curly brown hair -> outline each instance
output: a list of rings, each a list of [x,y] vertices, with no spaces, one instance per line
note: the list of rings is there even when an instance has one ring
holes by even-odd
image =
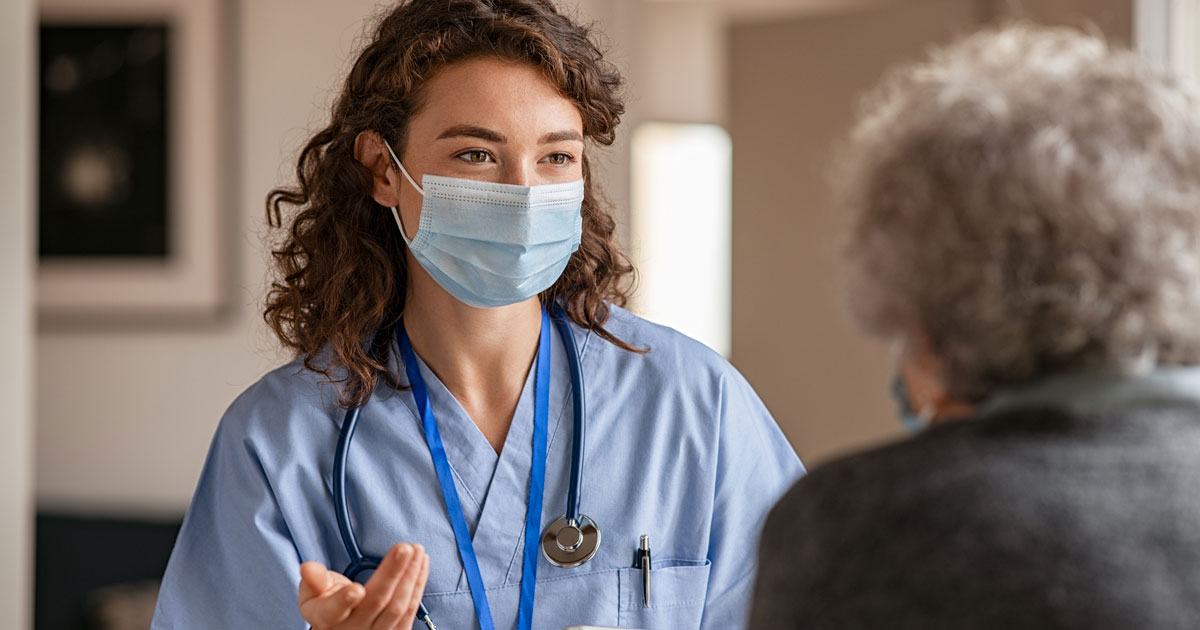
[[[531,64],[578,107],[588,143],[611,145],[624,106],[620,92],[624,80],[591,39],[590,30],[559,12],[549,0],[402,0],[379,17],[333,105],[330,124],[311,137],[298,156],[295,186],[273,189],[267,197],[267,218],[278,243],[272,250],[276,276],[267,297],[264,318],[284,346],[303,358],[305,367],[340,385],[340,404],[352,408],[364,404],[380,380],[396,387],[385,357],[372,351],[404,311],[407,279],[404,245],[389,213],[371,197],[372,173],[354,158],[354,144],[361,131],[374,130],[398,147],[405,146],[408,121],[422,108],[422,88],[437,71],[466,59],[489,56]],[[585,187],[582,242],[557,282],[539,296],[543,304],[560,304],[573,321],[626,350],[636,350],[604,329],[611,304],[625,306],[633,267],[614,241],[615,222],[591,178],[586,154],[582,163]]]

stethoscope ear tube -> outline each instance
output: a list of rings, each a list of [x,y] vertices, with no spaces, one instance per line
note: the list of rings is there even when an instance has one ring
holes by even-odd
[[[580,355],[567,315],[559,304],[555,304],[552,315],[568,357],[568,362],[573,391],[574,415],[571,468],[566,509],[564,516],[551,523],[543,532],[541,543],[543,555],[553,565],[565,568],[577,567],[587,562],[595,556],[601,540],[600,529],[591,518],[581,513],[581,482],[583,471],[585,447],[585,420],[586,402]]]
[[[348,409],[344,419],[336,449],[333,467],[333,491],[336,516],[341,537],[351,562],[345,573],[353,579],[349,572],[356,574],[362,570],[361,563],[363,556],[351,526],[345,488],[346,482],[345,465],[348,459],[348,449],[360,415],[360,407]]]
[[[346,481],[345,466],[348,459],[348,449],[359,418],[361,408],[351,408],[345,415],[336,448],[333,469],[333,490],[336,516],[340,534],[350,560],[349,565],[341,572],[352,581],[363,571],[378,569],[380,559],[363,556],[350,523],[349,509],[346,493]],[[419,605],[417,619],[425,623],[428,628],[435,629],[428,610],[422,601]]]
[[[365,400],[361,406],[349,408],[345,414],[334,456],[332,481],[335,513],[341,538],[349,556],[350,562],[343,574],[352,579],[362,571],[378,568],[379,559],[366,558],[362,553],[353,531],[349,516],[350,512],[346,492],[346,467],[349,449]],[[381,339],[391,340],[395,329],[387,328],[388,333],[377,334],[370,350],[373,359],[377,358],[386,346],[380,343]]]
[[[363,556],[350,522],[350,515],[346,491],[346,464],[348,460],[348,450],[360,416],[361,406],[346,410],[335,452],[332,481],[335,512],[340,535],[349,557],[349,565],[341,572],[352,581],[362,572],[377,569],[381,559]],[[436,630],[429,613],[422,600],[419,605],[417,619],[423,621],[428,628]]]
[[[585,396],[580,357],[575,339],[569,324],[568,316],[559,305],[555,304],[553,313],[555,323],[568,357],[574,359],[568,361],[573,390],[574,434],[572,448],[572,464],[567,501],[565,520],[578,522],[579,518],[581,499],[581,491],[580,484],[583,472],[585,432]]]

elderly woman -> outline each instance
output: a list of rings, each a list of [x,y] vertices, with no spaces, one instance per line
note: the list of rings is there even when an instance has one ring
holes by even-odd
[[[771,514],[762,540],[752,628],[1200,628],[1200,95],[1193,87],[1091,37],[1073,31],[1014,26],[968,38],[888,77],[852,137],[845,178],[855,222],[849,252],[852,274],[850,309],[863,329],[897,347],[898,389],[908,414],[929,426],[914,438],[833,462],[798,482]]]

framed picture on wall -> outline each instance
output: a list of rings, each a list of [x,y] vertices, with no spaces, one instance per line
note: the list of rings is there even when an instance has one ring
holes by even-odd
[[[225,90],[222,53],[221,0],[44,0],[39,4],[38,255],[37,301],[40,325],[69,326],[157,321],[209,321],[224,307],[225,292],[222,281],[227,271],[220,237],[229,196],[221,159],[226,118],[222,112]]]

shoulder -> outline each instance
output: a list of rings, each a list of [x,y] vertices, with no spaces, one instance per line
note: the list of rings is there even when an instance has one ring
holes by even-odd
[[[1070,430],[1071,418],[1053,409],[1036,409],[994,417],[935,425],[920,434],[835,459],[813,469],[783,496],[767,525],[782,537],[787,523],[806,522],[836,523],[835,530],[848,535],[893,535],[897,532],[878,531],[881,522],[909,523],[917,527],[931,528],[948,517],[947,527],[961,526],[965,519],[988,519],[993,511],[1012,507],[1008,499],[1024,501],[1039,495],[1055,492],[1048,472],[1062,465],[1061,455],[1078,436]],[[857,523],[862,529],[853,531]]]
[[[305,367],[303,358],[297,358],[267,373],[241,393],[230,405],[222,417],[214,441],[214,445],[244,442],[259,446],[303,439],[302,435],[327,431],[331,421],[337,422],[344,411],[339,407],[337,385],[324,376]]]
[[[704,344],[672,328],[651,322],[615,305],[609,305],[610,315],[603,328],[613,336],[631,346],[646,352],[632,352],[621,348],[607,341],[595,333],[590,334],[587,343],[587,352],[599,354],[605,359],[654,373],[684,375],[691,379],[718,380],[729,378],[742,381],[740,374],[724,357]]]
[[[947,540],[969,530],[965,523],[979,516],[965,514],[970,508],[957,503],[979,479],[968,480],[986,465],[961,456],[962,442],[971,443],[970,433],[948,427],[936,427],[916,436],[839,458],[814,467],[787,490],[767,516],[760,543],[761,581],[772,586],[760,595],[757,614],[797,614],[795,598],[778,598],[779,592],[805,593],[809,604],[822,605],[815,594],[833,592],[849,583],[864,584],[867,576],[876,581],[910,569],[907,559],[919,548],[932,555],[942,552],[925,548],[928,541]],[[819,576],[838,576],[835,583],[822,580]]]
[[[599,379],[609,397],[631,403],[653,416],[653,426],[662,429],[669,423],[679,440],[686,441],[683,436],[692,435],[698,441],[711,445],[713,440],[733,440],[747,453],[785,452],[787,458],[795,459],[795,455],[757,393],[735,367],[721,355],[702,343],[668,327],[652,323],[621,308],[612,307],[605,330],[627,344],[644,352],[627,351],[591,331],[586,340],[581,359],[586,370]]]
[[[964,422],[953,425],[935,426],[915,436],[896,440],[871,448],[835,458],[814,468],[784,495],[777,509],[783,521],[810,511],[822,512],[872,509],[885,504],[904,502],[897,491],[915,493],[944,474],[954,475],[960,467],[974,468],[981,463],[960,456],[964,449],[969,450],[975,440]],[[842,500],[853,493],[853,500]]]

